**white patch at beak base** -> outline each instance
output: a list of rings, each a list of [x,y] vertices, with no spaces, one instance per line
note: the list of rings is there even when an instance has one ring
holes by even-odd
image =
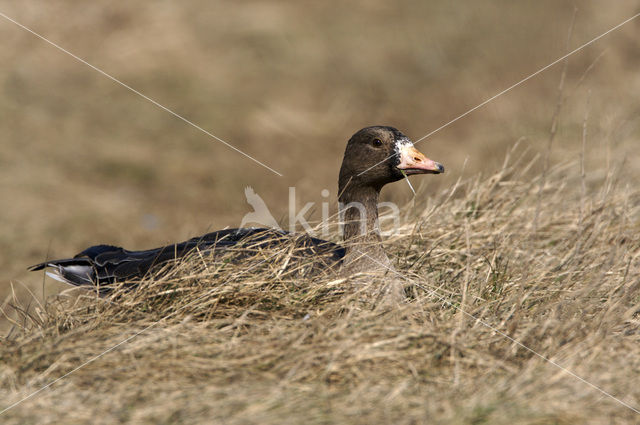
[[[399,158],[399,162],[397,166],[398,170],[405,170],[411,174],[433,173],[438,174],[444,172],[444,167],[440,164],[428,158],[422,153],[416,149],[411,141],[407,139],[399,139],[396,143],[396,153]]]

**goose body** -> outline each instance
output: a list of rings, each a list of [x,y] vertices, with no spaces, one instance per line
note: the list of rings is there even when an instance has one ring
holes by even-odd
[[[245,250],[248,257],[252,250],[294,243],[299,255],[310,257],[317,269],[340,270],[343,274],[384,269],[390,262],[383,249],[379,230],[377,205],[380,191],[384,185],[401,179],[412,174],[436,174],[444,172],[443,166],[427,158],[414,148],[410,140],[394,127],[375,126],[365,128],[357,132],[349,139],[340,171],[338,186],[341,211],[344,227],[344,246],[306,235],[292,234],[278,229],[252,228],[227,229],[205,234],[182,242],[148,250],[134,251],[111,245],[98,245],[87,248],[72,258],[47,261],[30,267],[31,272],[46,269],[48,275],[57,280],[77,286],[101,286],[123,281],[137,281],[155,269],[171,261],[182,258],[196,250],[216,256],[240,245],[240,255]],[[235,257],[236,261],[242,261],[243,254]]]
[[[179,243],[148,250],[134,251],[111,245],[98,245],[90,247],[69,259],[52,260],[31,266],[28,270],[35,271],[47,269],[47,275],[56,280],[78,286],[95,285],[104,288],[108,285],[120,281],[141,279],[148,273],[170,261],[182,258],[196,250],[204,255],[215,254],[223,255],[229,248],[236,247],[241,244],[246,258],[258,250],[284,244],[295,244],[297,255],[314,256],[327,267],[339,267],[345,254],[345,249],[334,243],[305,235],[296,235],[293,239],[290,234],[280,230],[264,228],[235,228],[213,232]],[[243,255],[234,255],[235,260],[243,257]]]

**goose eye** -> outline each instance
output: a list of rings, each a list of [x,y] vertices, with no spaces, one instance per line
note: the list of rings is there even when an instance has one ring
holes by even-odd
[[[380,139],[374,139],[373,142],[372,142],[375,147],[379,147],[382,146],[383,143],[382,142]]]

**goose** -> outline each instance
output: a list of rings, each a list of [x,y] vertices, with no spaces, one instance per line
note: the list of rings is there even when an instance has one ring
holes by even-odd
[[[387,271],[391,263],[383,248],[378,222],[378,201],[381,189],[387,184],[418,174],[439,174],[444,172],[444,166],[428,158],[415,148],[411,140],[396,128],[388,126],[371,126],[359,130],[348,140],[339,174],[338,189],[339,210],[343,221],[343,246],[304,234],[289,233],[279,229],[247,228],[226,229],[213,232],[178,243],[148,250],[134,251],[111,245],[97,245],[89,247],[71,258],[46,261],[29,267],[30,271],[44,270],[52,278],[71,285],[108,288],[110,284],[123,281],[134,282],[143,278],[161,266],[186,256],[196,250],[216,255],[234,248],[247,253],[266,247],[293,245],[298,248],[297,255],[310,259],[314,270],[337,272],[342,275],[350,275],[361,272]],[[243,261],[241,255],[235,261]]]

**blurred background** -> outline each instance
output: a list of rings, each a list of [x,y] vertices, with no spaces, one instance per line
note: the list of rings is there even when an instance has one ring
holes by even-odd
[[[244,187],[251,186],[265,201],[276,219],[287,219],[289,186],[296,186],[299,205],[324,201],[320,191],[328,189],[335,200],[338,172],[346,140],[361,127],[378,124],[396,126],[414,141],[565,54],[575,6],[577,10],[569,48],[574,49],[640,11],[639,1],[536,1],[362,1],[358,2],[196,1],[79,2],[65,1],[0,2],[0,11],[284,174],[281,178],[129,91],[5,19],[0,17],[0,201],[0,300],[5,307],[13,288],[20,298],[27,299],[29,290],[41,297],[65,287],[25,268],[48,258],[68,257],[93,244],[106,242],[138,250],[185,239],[210,230],[239,225],[244,214],[252,210],[245,200]],[[579,161],[583,121],[590,91],[586,161],[588,181],[601,179],[609,164],[624,164],[630,184],[637,184],[640,170],[640,17],[569,58],[556,137],[550,155],[551,163]],[[422,198],[451,186],[458,178],[496,172],[509,148],[520,138],[533,155],[546,153],[563,64],[560,63],[416,145],[422,152],[447,166],[445,176],[413,178]],[[396,184],[385,189],[384,198],[404,205],[412,196],[406,184]]]

